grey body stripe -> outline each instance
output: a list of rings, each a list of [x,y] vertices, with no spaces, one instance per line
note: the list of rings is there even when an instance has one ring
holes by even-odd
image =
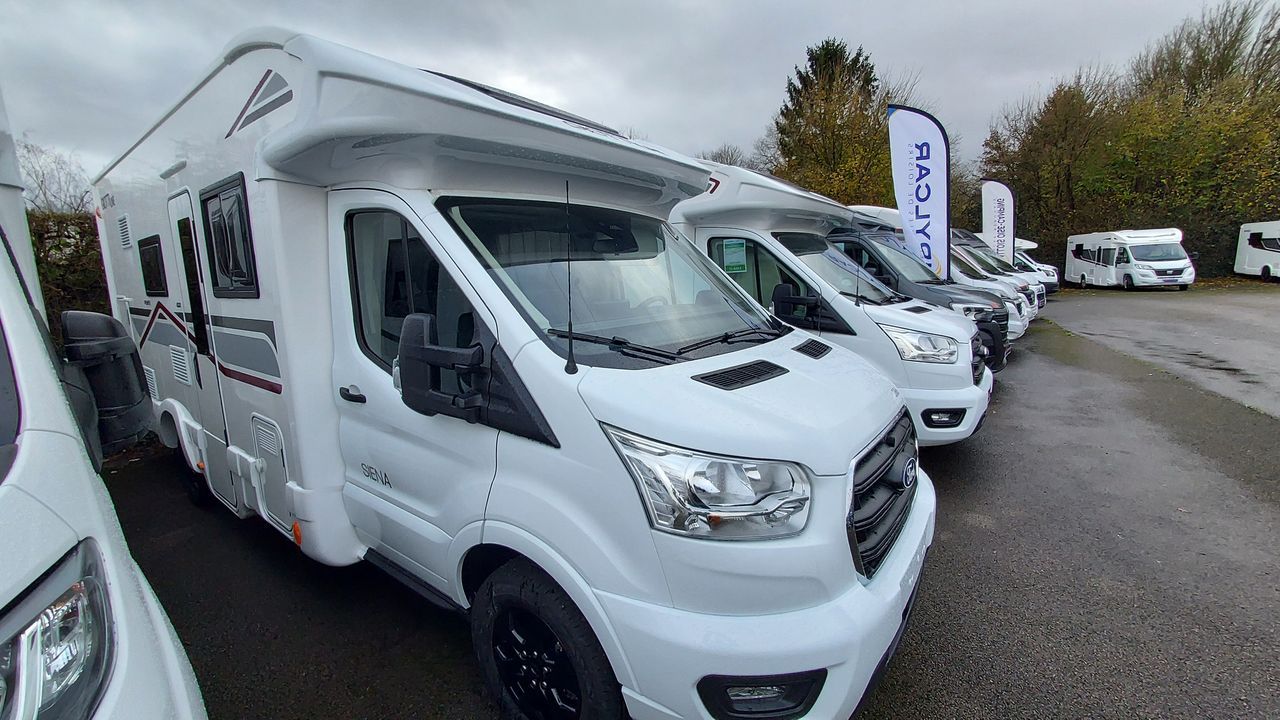
[[[226,316],[210,315],[213,326],[240,330],[251,332],[260,333],[270,338],[272,345],[276,345],[276,338],[274,330],[274,324],[270,321]]]
[[[238,366],[266,376],[280,378],[280,371],[274,348],[265,338],[215,330],[215,339],[214,343],[216,355],[221,362]]]
[[[177,328],[170,322],[157,320],[147,338],[147,342],[153,342],[163,346],[176,346],[185,348],[188,344],[188,340],[185,334]],[[146,320],[134,318],[135,327],[139,336],[145,330]]]

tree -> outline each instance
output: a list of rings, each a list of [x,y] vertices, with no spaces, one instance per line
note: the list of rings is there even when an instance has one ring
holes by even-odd
[[[744,167],[748,167],[748,159],[744,151],[739,146],[729,143],[724,143],[713,150],[701,152],[696,157],[724,164]]]
[[[806,49],[806,65],[796,67],[786,86],[786,98],[774,121],[771,131],[757,146],[757,157],[772,165],[775,175],[844,203],[894,205],[887,127],[887,103],[909,101],[915,78],[887,83],[880,78],[868,54],[860,47],[851,53],[846,43],[833,38]]]
[[[69,213],[85,213],[90,211],[92,206],[88,180],[80,164],[74,157],[39,146],[24,138],[17,143],[17,151],[20,168],[27,186],[25,196],[28,204],[33,210]]]

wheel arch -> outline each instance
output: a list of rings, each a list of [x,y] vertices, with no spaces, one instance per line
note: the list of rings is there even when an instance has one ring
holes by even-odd
[[[512,559],[524,558],[546,573],[570,598],[587,621],[610,662],[616,678],[622,686],[636,690],[636,678],[622,649],[620,640],[591,587],[576,569],[554,549],[528,532],[506,523],[485,521],[483,531],[483,542],[477,542],[457,551],[454,601],[469,609],[475,591],[489,574]]]

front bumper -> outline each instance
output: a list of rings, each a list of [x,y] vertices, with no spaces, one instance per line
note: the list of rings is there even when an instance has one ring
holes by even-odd
[[[1194,268],[1188,268],[1182,274],[1175,276],[1158,276],[1155,271],[1147,270],[1136,270],[1131,276],[1135,286],[1151,287],[1158,286],[1168,286],[1189,285],[1194,283],[1196,276]]]
[[[852,714],[899,634],[935,530],[936,494],[927,473],[921,468],[912,509],[898,540],[872,580],[857,583],[832,601],[803,610],[767,615],[726,616],[689,612],[600,592],[596,592],[636,678],[635,686],[622,688],[629,715],[636,720],[711,719],[695,687],[707,675],[765,676],[827,669],[827,678],[807,718],[847,718]]]
[[[978,384],[958,389],[932,390],[909,388],[900,388],[905,402],[912,417],[920,446],[944,445],[965,440],[975,432],[987,409],[993,384],[993,377],[990,370],[984,368],[982,381]],[[964,409],[965,415],[962,421],[954,427],[944,428],[928,428],[921,417],[925,410]]]

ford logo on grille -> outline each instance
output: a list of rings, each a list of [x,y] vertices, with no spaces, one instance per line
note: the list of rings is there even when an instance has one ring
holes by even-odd
[[[918,465],[916,457],[910,457],[904,465],[900,482],[901,486],[904,490],[911,488],[917,480]]]

